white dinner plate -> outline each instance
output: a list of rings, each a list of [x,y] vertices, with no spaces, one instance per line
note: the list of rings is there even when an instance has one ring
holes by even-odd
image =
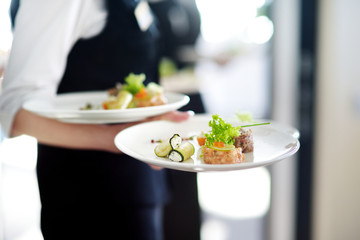
[[[201,132],[210,130],[208,123],[211,118],[209,115],[196,115],[189,120],[179,123],[164,121],[158,121],[143,123],[126,129],[118,133],[114,140],[115,144],[122,152],[148,164],[159,166],[166,168],[192,172],[225,171],[240,170],[268,165],[289,157],[297,152],[300,146],[298,138],[299,134],[297,130],[293,128],[274,121],[269,125],[265,125],[252,127],[254,143],[254,151],[250,153],[245,153],[245,162],[234,164],[205,164],[200,157],[200,148],[195,139],[191,140],[194,145],[196,150],[192,158],[182,162],[174,162],[166,158],[157,157],[154,152],[155,146],[160,143],[152,143],[152,140],[164,140],[169,138],[176,133],[185,139],[200,134]],[[228,120],[235,126],[241,124]]]
[[[157,106],[134,108],[119,110],[106,110],[102,109],[86,110],[81,110],[88,102],[94,106],[101,106],[102,102],[106,100],[108,96],[106,91],[96,92],[85,92],[60,94],[53,98],[39,98],[28,101],[23,105],[24,109],[45,117],[52,118],[65,122],[80,123],[91,123],[95,124],[114,123],[129,122],[141,120],[145,118],[162,114],[171,111],[176,110],[187,104],[190,100],[188,96],[183,94],[168,92],[164,94],[168,101],[167,104]]]

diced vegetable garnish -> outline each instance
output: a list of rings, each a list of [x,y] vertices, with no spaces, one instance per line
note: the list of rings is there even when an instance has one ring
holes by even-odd
[[[222,142],[214,142],[213,146],[218,148],[222,148],[226,145]]]
[[[206,137],[197,136],[199,137],[197,137],[197,141],[199,145],[200,146],[201,146],[205,145]]]
[[[147,92],[145,88],[141,88],[139,92],[135,93],[134,96],[135,98],[142,99],[146,97],[147,96]]]

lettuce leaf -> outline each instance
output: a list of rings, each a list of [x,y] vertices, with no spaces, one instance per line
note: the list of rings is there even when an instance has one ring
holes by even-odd
[[[229,123],[225,122],[222,118],[220,118],[218,114],[214,114],[216,115],[212,115],[212,120],[209,121],[209,126],[213,129],[209,132],[205,134],[206,140],[205,145],[209,147],[213,146],[215,141],[216,142],[222,142],[226,144],[234,144],[235,139],[233,138],[240,134],[239,129],[240,131],[241,126],[235,127],[234,127]]]
[[[124,89],[134,95],[134,94],[138,93],[141,89],[145,87],[143,83],[144,82],[146,78],[145,74],[138,74],[130,73],[125,79],[126,84],[124,85]]]

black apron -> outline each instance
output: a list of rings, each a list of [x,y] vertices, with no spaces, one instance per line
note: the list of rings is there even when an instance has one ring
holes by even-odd
[[[83,221],[90,217],[92,221],[108,222],[106,218],[115,217],[105,213],[115,213],[119,215],[128,206],[135,208],[139,206],[152,206],[164,204],[168,198],[167,170],[156,171],[151,169],[148,165],[123,154],[115,154],[98,151],[87,151],[68,149],[38,144],[38,153],[37,172],[42,210],[42,216],[41,223],[43,231],[51,227],[54,222],[65,224],[64,230],[70,228],[65,223],[71,221],[75,223]],[[109,14],[107,24],[100,34],[90,39],[82,39],[75,44],[68,57],[66,69],[58,89],[58,93],[78,92],[82,91],[103,90],[114,87],[117,82],[124,82],[124,77],[131,73],[145,73],[148,81],[158,82],[158,64],[159,60],[157,40],[158,34],[154,23],[146,32],[141,31],[134,15],[134,11],[138,1],[132,0],[108,0],[107,5]],[[99,228],[99,222],[93,226]],[[90,224],[84,228],[92,228]]]

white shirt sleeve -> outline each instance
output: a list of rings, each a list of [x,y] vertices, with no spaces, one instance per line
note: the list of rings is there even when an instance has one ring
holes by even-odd
[[[6,70],[0,98],[0,123],[6,136],[9,135],[14,117],[25,101],[33,98],[45,96],[54,96],[65,70],[67,57],[75,42],[80,38],[87,38],[98,34],[103,28],[105,24],[107,14],[104,5],[104,1],[96,0],[23,0],[20,5],[15,24],[12,46]]]

